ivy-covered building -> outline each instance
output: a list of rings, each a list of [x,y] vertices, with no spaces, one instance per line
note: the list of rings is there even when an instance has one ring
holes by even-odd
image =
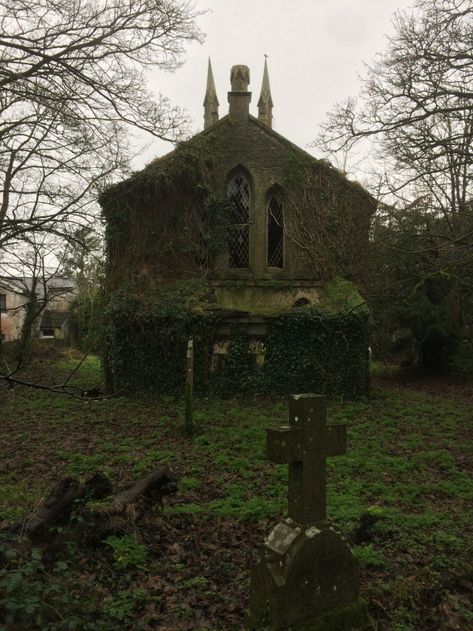
[[[370,218],[376,202],[359,184],[350,181],[325,160],[317,160],[272,129],[273,105],[266,62],[256,118],[250,114],[249,69],[241,65],[232,67],[228,115],[219,119],[219,105],[210,62],[204,104],[204,131],[126,180],[105,192],[100,199],[107,225],[107,296],[104,358],[110,385],[170,391],[183,385],[186,339],[192,335],[196,346],[197,386],[221,392],[256,391],[341,391],[352,394],[365,390],[367,382],[367,347],[366,314],[356,306],[361,300],[355,285],[362,279],[366,261]]]

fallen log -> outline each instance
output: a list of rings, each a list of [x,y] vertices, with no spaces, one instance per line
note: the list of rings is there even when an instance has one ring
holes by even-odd
[[[149,474],[140,480],[133,482],[128,485],[119,493],[113,498],[113,504],[117,508],[136,503],[138,499],[146,499],[162,504],[163,497],[177,492],[177,482],[167,467],[163,466]]]
[[[19,532],[37,541],[54,538],[54,534],[50,529],[68,524],[72,516],[81,517],[69,531],[69,537],[75,540],[90,537],[98,539],[116,529],[116,516],[123,516],[129,520],[132,513],[135,521],[147,507],[158,504],[162,508],[163,498],[177,491],[177,481],[168,468],[164,465],[139,480],[128,483],[101,509],[88,510],[87,504],[88,500],[100,500],[111,496],[113,489],[111,483],[105,475],[97,473],[83,484],[73,477],[63,478],[54,488],[37,511],[30,513],[11,527],[12,532]],[[123,519],[119,527],[124,528]]]
[[[37,511],[29,514],[24,518],[14,524],[12,530],[16,532],[20,531],[24,534],[31,537],[37,537],[49,531],[53,527],[63,524],[71,515],[74,509],[79,509],[79,504],[91,499],[103,499],[112,493],[112,486],[107,477],[100,473],[96,474],[82,485],[77,479],[70,477],[63,478],[54,488]]]

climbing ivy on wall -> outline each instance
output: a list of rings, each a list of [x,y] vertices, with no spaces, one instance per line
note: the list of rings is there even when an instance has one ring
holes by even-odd
[[[228,228],[232,222],[232,202],[224,196],[216,194],[213,178],[214,164],[205,138],[191,146],[181,146],[168,156],[153,162],[127,180],[104,191],[99,200],[106,221],[107,265],[107,289],[112,290],[141,275],[141,282],[146,275],[155,280],[166,280],[198,275],[201,271],[209,268],[213,257],[226,249],[230,235]]]
[[[326,161],[304,160],[300,155],[288,153],[284,169],[283,187],[287,194],[285,200],[289,216],[293,219],[286,227],[286,237],[302,248],[316,278],[320,280],[328,280],[336,274],[359,281],[363,278],[366,265],[366,257],[368,241],[369,219],[375,208],[374,200],[358,183],[350,181]]]
[[[347,313],[330,314],[325,312],[310,309],[298,313],[281,315],[272,321],[267,341],[267,352],[264,370],[266,384],[269,392],[326,392],[354,396],[366,392],[368,385],[368,367],[367,362],[368,332],[366,316]]]
[[[186,298],[186,292],[171,303],[161,299],[159,303],[146,304],[120,290],[112,296],[107,308],[104,336],[105,342],[103,358],[109,385],[113,389],[133,391],[151,390],[155,392],[178,393],[183,391],[185,374],[185,351],[188,338],[193,336],[195,353],[195,388],[198,393],[231,396],[243,393],[278,394],[313,391],[355,396],[366,391],[368,382],[367,365],[367,317],[348,313],[331,314],[310,308],[269,318],[264,363],[259,367],[249,351],[249,339],[244,329],[235,325],[230,332],[228,352],[223,370],[211,372],[210,367],[216,327],[225,316],[224,312],[197,312]]]

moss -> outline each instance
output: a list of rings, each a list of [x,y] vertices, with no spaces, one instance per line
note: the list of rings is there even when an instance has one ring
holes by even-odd
[[[284,283],[276,282],[265,284],[261,286],[222,286],[215,289],[217,305],[224,309],[236,310],[264,316],[265,315],[274,316],[292,310],[296,301],[302,296],[311,304],[316,306],[321,304],[320,291],[315,288],[305,288],[301,289]]]
[[[351,311],[355,310],[359,313],[369,314],[369,309],[365,301],[359,293],[355,285],[351,282],[339,276],[336,276],[324,286],[322,294],[322,303],[323,307],[334,313],[345,311]]]
[[[256,315],[273,317],[293,313],[299,299],[304,299],[303,309],[317,309],[333,314],[355,311],[359,314],[368,315],[369,309],[353,283],[340,277],[336,277],[322,287],[298,287],[286,281],[272,281],[256,286],[236,281],[212,288],[202,279],[190,279],[167,284],[155,291],[153,301],[163,304],[177,300],[179,296],[187,298],[187,302],[179,302],[180,307],[189,306],[196,313],[202,313],[209,305],[209,297],[216,308],[231,311],[239,311]]]

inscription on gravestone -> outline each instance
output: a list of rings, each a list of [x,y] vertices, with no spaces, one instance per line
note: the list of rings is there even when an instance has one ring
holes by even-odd
[[[256,630],[265,627],[271,629],[310,629],[322,631],[327,628],[360,629],[372,629],[365,605],[358,598],[358,566],[346,541],[326,520],[326,458],[346,453],[346,425],[326,425],[326,396],[312,394],[292,395],[289,399],[289,424],[267,430],[267,456],[274,463],[289,464],[288,518],[277,524],[265,541],[263,558],[252,572],[250,590],[250,614],[248,618],[248,628]]]

